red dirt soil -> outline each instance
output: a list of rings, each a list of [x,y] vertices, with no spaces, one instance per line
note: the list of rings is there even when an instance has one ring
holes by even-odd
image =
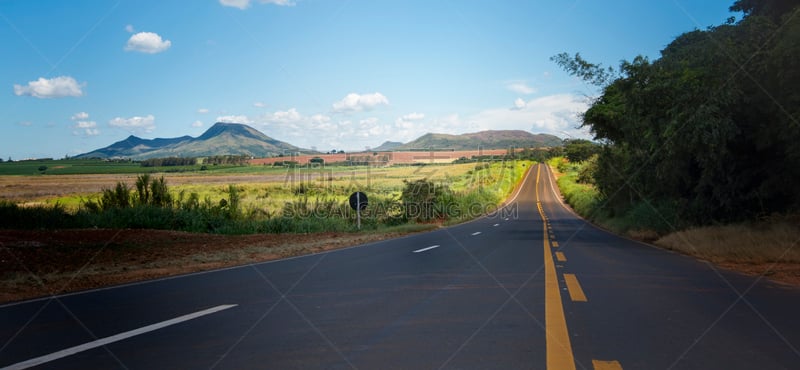
[[[83,229],[77,230],[35,231],[25,230],[0,230],[0,302],[7,302],[170,276],[265,261],[341,248],[399,236],[399,234],[354,233],[286,234],[271,234],[228,236],[157,230],[135,230]]]

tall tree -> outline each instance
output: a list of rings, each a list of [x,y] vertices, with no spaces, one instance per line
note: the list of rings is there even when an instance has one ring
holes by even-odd
[[[607,79],[613,71],[583,60],[579,55],[560,54],[552,59],[568,72],[602,88],[602,92],[583,116],[583,125],[590,128],[596,138],[608,144],[599,156],[595,178],[598,189],[608,198],[609,212],[622,212],[641,202],[673,205],[683,217],[696,223],[747,218],[762,214],[800,209],[800,193],[793,189],[800,180],[800,22],[798,1],[773,0],[769,1],[739,0],[730,9],[746,14],[740,22],[681,34],[661,52],[661,57],[654,61],[641,57],[621,63],[618,74],[613,80]]]

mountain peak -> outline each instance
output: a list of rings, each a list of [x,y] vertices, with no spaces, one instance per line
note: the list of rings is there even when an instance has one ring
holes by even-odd
[[[244,124],[236,123],[217,122],[199,137],[196,140],[206,140],[217,136],[226,134],[233,135],[241,135],[254,138],[271,140],[272,139],[258,131]]]
[[[430,148],[439,149],[472,150],[480,148],[489,149],[506,149],[510,147],[536,147],[561,146],[561,139],[553,135],[541,134],[533,134],[527,131],[521,130],[487,130],[478,132],[455,135],[450,134],[428,133],[415,140],[396,148],[396,150],[415,149],[426,149]]]
[[[169,139],[142,139],[132,135],[126,139],[113,144],[107,147],[76,156],[78,158],[114,158],[118,157],[129,158],[138,160],[152,158],[181,156],[186,157],[202,157],[218,155],[246,155],[256,157],[269,157],[288,152],[307,152],[307,151],[281,141],[274,139],[247,125],[236,123],[217,122],[200,136],[196,138],[188,136]]]

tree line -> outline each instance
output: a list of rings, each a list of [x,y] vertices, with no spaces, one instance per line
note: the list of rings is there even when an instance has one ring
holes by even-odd
[[[210,165],[246,165],[251,157],[246,155],[219,155],[200,158],[192,157],[176,157],[154,158],[142,160],[140,163],[142,167],[182,166],[192,166],[197,164]]]
[[[560,54],[551,58],[569,73],[601,88],[602,92],[582,117],[582,126],[588,127],[602,145],[590,176],[603,197],[602,210],[613,217],[642,204],[659,209],[664,216],[676,222],[703,224],[720,221],[738,221],[778,213],[797,212],[800,208],[800,192],[795,188],[800,182],[800,36],[800,0],[737,0],[729,9],[742,15],[741,19],[730,18],[725,24],[684,33],[668,44],[656,61],[640,56],[620,64],[619,68],[608,68],[585,60],[579,55]]]

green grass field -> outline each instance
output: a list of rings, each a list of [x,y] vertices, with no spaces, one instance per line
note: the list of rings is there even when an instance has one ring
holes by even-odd
[[[411,216],[404,212],[407,202],[401,196],[408,183],[423,179],[447,191],[434,202],[447,211],[425,222],[457,223],[480,215],[465,211],[475,209],[486,210],[502,202],[520,180],[531,162],[521,161],[381,167],[284,168],[268,166],[210,166],[204,171],[156,172],[159,168],[140,167],[136,164],[93,161],[31,161],[0,164],[6,171],[4,188],[16,187],[36,196],[29,199],[13,198],[22,208],[5,205],[6,216],[13,220],[16,211],[28,223],[20,223],[20,227],[44,227],[35,220],[45,219],[57,225],[59,215],[76,215],[77,224],[98,227],[168,228],[226,233],[279,232],[308,232],[346,230],[352,227],[355,214],[346,203],[349,195],[358,190],[367,193],[370,201],[363,213],[363,224],[370,228],[394,227],[409,221]],[[171,199],[166,209],[140,205],[127,209],[108,208],[106,193],[122,185],[128,188],[132,206],[138,204],[135,183],[138,178],[130,174],[150,173],[151,178],[164,177]],[[86,191],[89,186],[80,182],[91,179],[94,191]],[[21,175],[35,169],[36,175]],[[55,209],[54,213],[34,207]],[[42,191],[36,191],[36,186],[43,186]],[[42,172],[38,166],[48,166]],[[0,188],[0,200],[4,192]],[[18,174],[18,178],[7,174]]]
[[[0,163],[0,176],[9,175],[69,175],[92,174],[130,174],[145,173],[201,171],[201,166],[143,167],[139,163],[133,162],[114,162],[99,160],[67,159],[60,160],[45,159],[41,160],[27,160],[10,162],[6,161]],[[233,166],[219,166],[219,169],[226,169]],[[208,166],[209,169],[217,166]]]

